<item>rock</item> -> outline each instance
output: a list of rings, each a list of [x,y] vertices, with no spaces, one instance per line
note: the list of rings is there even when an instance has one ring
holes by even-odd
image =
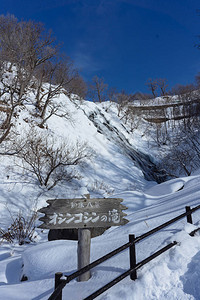
[[[65,240],[78,240],[78,229],[50,229],[48,235],[48,241],[64,239]],[[97,228],[90,228],[91,232],[91,238],[101,235],[110,227],[105,228],[101,227]]]

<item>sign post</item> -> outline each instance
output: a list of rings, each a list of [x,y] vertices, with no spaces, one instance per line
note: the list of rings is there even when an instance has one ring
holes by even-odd
[[[84,267],[90,263],[90,254],[91,236],[91,231],[88,229],[83,228],[79,228],[78,231],[78,247],[77,251],[78,265],[78,270]],[[91,277],[91,273],[90,270],[86,272],[78,277],[78,281],[87,281]]]
[[[107,228],[105,227],[124,225],[129,222],[123,217],[127,215],[121,211],[128,208],[120,203],[124,200],[123,199],[115,198],[96,198],[92,199],[77,198],[75,199],[61,199],[47,200],[48,206],[40,209],[39,212],[46,214],[38,220],[45,222],[38,227],[42,228],[51,229],[55,229],[78,228],[78,269],[82,268],[90,263],[90,251],[91,235],[90,228],[101,227]],[[80,281],[87,281],[90,277],[90,270],[82,275],[77,279]]]

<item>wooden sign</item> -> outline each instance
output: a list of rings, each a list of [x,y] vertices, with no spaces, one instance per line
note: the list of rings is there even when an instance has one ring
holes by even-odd
[[[128,208],[120,203],[124,200],[123,199],[115,198],[100,198],[90,199],[79,198],[75,199],[61,199],[47,200],[48,206],[40,209],[39,212],[46,214],[38,220],[45,222],[38,227],[42,228],[53,229],[78,228],[83,228],[106,227],[123,225],[129,222],[124,218],[126,214],[121,211]]]

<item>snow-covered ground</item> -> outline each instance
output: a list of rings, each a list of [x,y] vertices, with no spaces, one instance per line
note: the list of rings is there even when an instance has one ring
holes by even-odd
[[[149,172],[149,161],[147,155],[149,147],[146,137],[142,138],[140,129],[131,134],[116,116],[113,109],[109,115],[101,105],[85,102],[77,109],[77,105],[69,101],[65,95],[61,95],[59,101],[63,106],[59,109],[67,110],[71,116],[70,120],[54,115],[47,121],[47,129],[37,128],[38,132],[45,134],[52,138],[57,146],[63,139],[72,142],[86,142],[92,151],[91,159],[87,160],[85,166],[80,168],[82,178],[66,184],[60,183],[51,190],[39,186],[34,176],[23,172],[20,167],[20,161],[11,157],[2,157],[0,169],[0,210],[1,228],[7,228],[11,223],[11,216],[21,210],[25,216],[31,211],[46,206],[46,199],[81,197],[85,194],[90,193],[92,197],[117,197],[125,199],[123,203],[128,207],[126,212],[129,223],[123,226],[112,227],[102,235],[92,239],[91,250],[91,262],[127,242],[129,234],[140,235],[184,212],[186,204],[192,207],[200,204],[200,188],[199,184],[200,176],[197,172],[194,176],[174,179],[158,185],[155,181],[147,181],[143,172]],[[187,224],[185,218],[164,229],[152,236],[138,243],[136,247],[137,261],[140,261],[172,241],[177,241],[179,244],[146,265],[138,271],[138,277],[137,281],[131,281],[128,277],[101,295],[97,299],[132,299],[136,300],[163,299],[200,299],[199,271],[200,267],[200,238],[197,232],[196,237],[190,237],[188,233],[200,225],[200,212],[196,211],[193,217],[195,225]],[[54,273],[60,271],[69,274],[77,269],[77,241],[47,241],[47,230],[37,229],[37,242],[32,244],[19,246],[15,244],[1,243],[0,248],[0,299],[12,300],[17,299],[36,300],[47,299],[53,291],[54,283]],[[83,299],[93,292],[124,272],[129,268],[129,252],[125,251],[93,269],[91,279],[86,282],[71,281],[63,290],[63,299]],[[25,108],[21,113],[17,125],[18,130],[23,135],[36,120],[27,123],[27,118],[32,118]],[[136,161],[128,155],[127,149],[137,151],[142,157],[143,170]],[[22,275],[28,276],[28,280],[21,282]],[[95,112],[95,120],[90,117]]]
[[[128,277],[101,295],[98,299],[199,299],[200,295],[199,281],[200,255],[200,238],[198,234],[191,238],[188,233],[199,226],[200,212],[196,211],[193,217],[195,225],[187,224],[186,218],[179,221],[137,244],[136,249],[138,262],[172,241],[176,241],[180,243],[152,261],[138,271],[138,277],[137,281],[131,281]],[[1,299],[47,299],[53,291],[54,282],[53,278],[55,272],[61,271],[68,274],[76,270],[77,264],[77,241],[57,241],[45,242],[45,233],[40,242],[34,245],[25,246],[11,246],[7,244],[3,244],[0,249],[0,281]],[[128,216],[129,222],[126,226],[112,227],[101,236],[92,239],[91,252],[91,262],[118,247],[128,241],[128,234],[133,233],[137,236],[184,212],[185,205],[195,206],[199,204],[200,189],[199,185],[200,175],[189,178],[182,178],[158,185],[146,191],[146,193],[129,191],[116,195],[124,198],[124,202],[128,207]],[[92,276],[88,282],[80,282],[72,281],[63,289],[63,299],[83,299],[87,296],[125,271],[129,268],[129,257],[128,250],[125,251],[93,269]],[[21,272],[28,277],[28,281],[20,282]]]

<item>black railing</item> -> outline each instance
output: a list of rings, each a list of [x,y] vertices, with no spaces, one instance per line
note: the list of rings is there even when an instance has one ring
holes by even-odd
[[[125,272],[101,288],[83,300],[91,300],[95,298],[128,276],[133,280],[137,279],[137,270],[150,261],[171,248],[171,247],[175,246],[179,242],[174,241],[156,252],[150,256],[138,263],[136,263],[136,257],[135,244],[140,241],[179,220],[187,216],[187,222],[192,224],[192,213],[200,209],[200,205],[199,205],[191,209],[189,206],[186,206],[186,212],[174,218],[151,230],[135,238],[135,235],[129,235],[129,242],[123,245],[116,249],[93,262],[77,271],[69,275],[64,275],[60,272],[55,274],[55,289],[51,296],[50,296],[48,300],[62,300],[62,290],[67,283],[95,267],[105,261],[118,254],[128,248],[129,248],[130,258],[130,269]],[[189,234],[194,235],[198,229]]]
[[[112,281],[107,284],[86,298],[82,299],[85,300],[90,300],[94,299],[101,294],[116,284],[122,280],[126,277],[130,275],[130,276],[137,270],[164,252],[168,250],[172,247],[178,243],[175,241],[174,241],[153,254],[149,257],[136,264],[135,267],[128,270],[116,278]]]

